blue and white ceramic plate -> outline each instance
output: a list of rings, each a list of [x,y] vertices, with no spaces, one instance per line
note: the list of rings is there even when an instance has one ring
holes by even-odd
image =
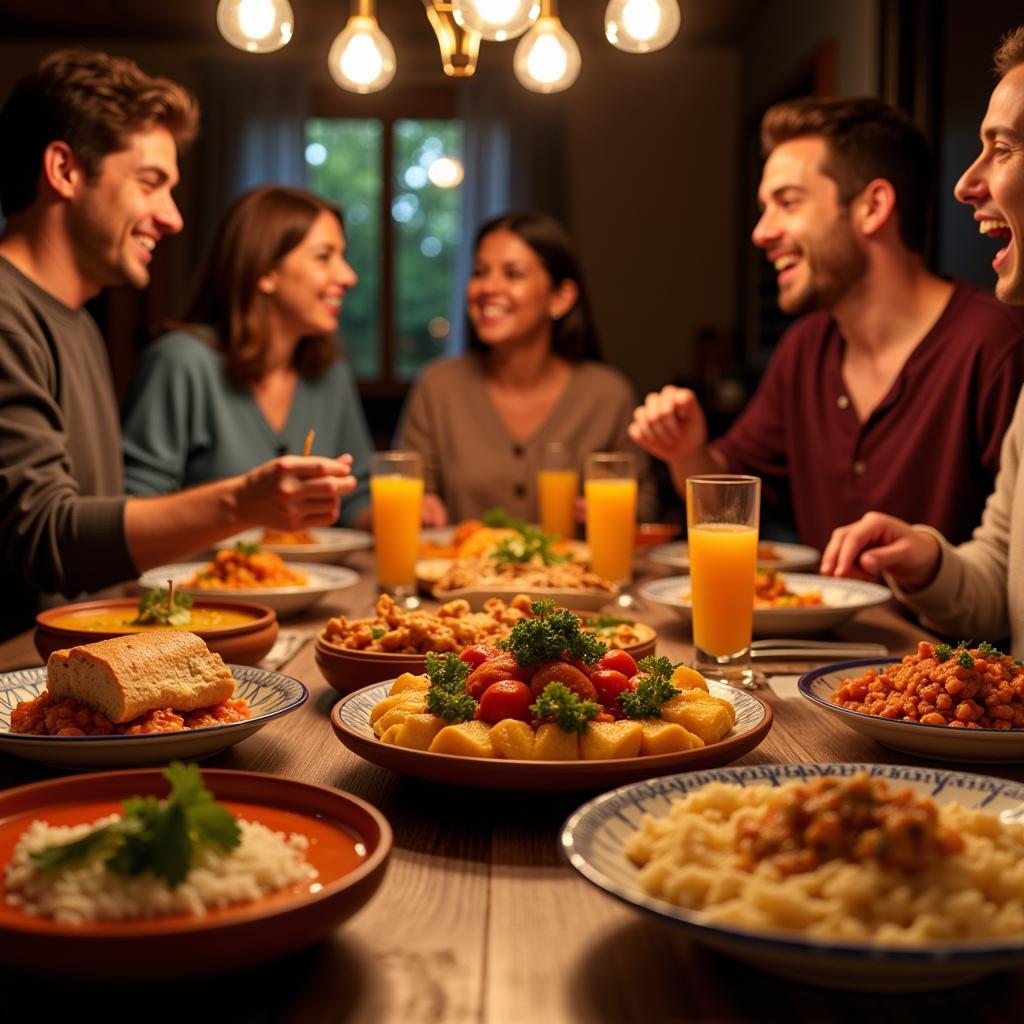
[[[749,929],[710,921],[703,913],[686,910],[646,894],[637,881],[638,870],[623,852],[626,839],[641,826],[644,815],[666,816],[673,798],[681,798],[714,781],[745,786],[763,784],[775,786],[827,776],[848,777],[863,771],[932,798],[939,805],[958,803],[965,807],[984,809],[1016,822],[1024,818],[1024,786],[995,778],[930,768],[864,764],[812,764],[804,765],[763,765],[700,771],[639,782],[598,797],[575,811],[563,826],[560,842],[564,856],[585,879],[622,901],[687,930],[695,940],[766,971],[804,983],[866,991],[914,991],[953,986],[996,971],[1024,964],[1024,937],[911,947],[815,938],[794,931]]]
[[[293,564],[286,561],[286,566],[305,575],[307,581],[306,585],[259,588],[196,588],[185,585],[185,581],[190,579],[208,564],[203,562],[170,564],[150,570],[139,578],[138,584],[145,589],[166,588],[167,580],[173,580],[176,590],[198,597],[232,598],[257,601],[272,608],[280,618],[299,613],[332,591],[353,586],[360,578],[355,571],[341,566],[317,564]]]
[[[230,665],[236,684],[234,697],[247,699],[252,717],[240,722],[178,732],[94,737],[63,737],[16,734],[10,732],[10,713],[19,703],[36,698],[46,687],[46,668],[41,667],[0,674],[0,751],[61,768],[93,770],[103,768],[164,764],[171,760],[195,760],[212,756],[253,734],[273,720],[299,708],[308,699],[308,691],[302,683],[292,677],[254,667]]]
[[[821,555],[817,549],[800,544],[771,541],[762,541],[758,548],[770,548],[774,557],[758,558],[758,564],[766,568],[793,570],[817,568]],[[647,557],[654,562],[668,567],[689,571],[689,564],[688,542],[678,541],[651,548],[647,553]]]
[[[1014,763],[1024,761],[1024,730],[966,729],[889,719],[845,708],[832,703],[831,696],[844,681],[861,676],[871,669],[880,671],[899,659],[866,659],[834,664],[805,673],[799,680],[799,691],[807,699],[848,727],[892,749],[925,757],[959,762]]]
[[[332,711],[331,722],[338,739],[358,756],[389,769],[433,781],[489,789],[528,790],[558,790],[601,789],[686,768],[726,764],[757,746],[772,727],[772,710],[756,695],[710,680],[710,693],[732,701],[737,716],[732,730],[719,742],[686,751],[652,756],[600,760],[540,761],[472,758],[399,747],[379,741],[368,720],[373,707],[387,696],[394,679],[358,689],[341,700]]]
[[[756,635],[783,636],[821,631],[838,626],[865,609],[885,603],[892,597],[887,587],[866,581],[786,572],[784,576],[787,587],[796,594],[819,591],[824,604],[818,606],[796,607],[757,607],[753,613],[753,630]],[[639,588],[641,596],[657,604],[672,608],[683,621],[689,624],[693,615],[689,595],[691,584],[689,576],[673,576],[650,581]]]

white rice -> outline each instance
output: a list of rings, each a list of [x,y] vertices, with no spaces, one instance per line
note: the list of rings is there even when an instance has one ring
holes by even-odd
[[[34,821],[21,836],[5,874],[6,902],[33,916],[52,918],[61,923],[78,924],[94,921],[122,921],[178,914],[204,915],[209,910],[258,899],[262,895],[315,878],[316,872],[303,856],[310,842],[304,834],[277,832],[261,824],[240,819],[241,843],[227,855],[204,845],[198,849],[185,880],[174,889],[149,872],[129,879],[112,873],[98,859],[70,869],[38,870],[28,856],[44,848],[77,840],[95,828],[116,821],[118,814],[91,823],[74,826],[52,826],[41,820]]]

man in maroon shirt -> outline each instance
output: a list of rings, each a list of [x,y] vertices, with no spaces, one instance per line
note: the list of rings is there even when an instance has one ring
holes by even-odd
[[[712,472],[749,472],[764,478],[766,494],[778,502],[804,541],[823,548],[834,528],[874,508],[930,525],[957,541],[965,539],[978,522],[998,467],[999,449],[1024,377],[1024,317],[970,284],[945,280],[926,270],[922,258],[929,200],[930,163],[926,141],[908,118],[879,100],[865,99],[798,100],[772,107],[763,118],[762,138],[768,154],[759,191],[762,214],[752,238],[776,267],[779,305],[786,313],[810,313],[795,323],[779,343],[756,394],[726,436],[709,444],[704,415],[692,390],[668,387],[650,395],[636,412],[629,433],[639,445],[667,462],[680,495],[687,475]]]

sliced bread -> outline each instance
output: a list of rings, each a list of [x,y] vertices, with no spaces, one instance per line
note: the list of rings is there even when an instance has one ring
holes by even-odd
[[[148,711],[169,707],[183,712],[210,706],[231,698],[234,692],[234,679],[219,654],[210,652],[202,639],[192,633],[167,630],[123,636],[53,652],[47,664],[47,689],[56,698],[70,697],[103,713],[113,724],[129,721]]]

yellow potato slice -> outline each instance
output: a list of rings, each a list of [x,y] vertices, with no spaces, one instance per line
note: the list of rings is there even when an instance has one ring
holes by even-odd
[[[400,725],[413,715],[421,714],[426,712],[425,704],[421,701],[418,705],[399,705],[391,708],[377,719],[373,726],[374,732],[379,736],[395,725]]]
[[[720,697],[715,696],[706,691],[697,689],[684,689],[677,696],[678,699],[693,702],[707,702],[714,703],[724,708],[730,717],[730,721],[735,724],[735,708],[731,701]]]
[[[577,733],[572,732],[566,733],[557,725],[553,723],[544,723],[538,729],[531,753],[531,759],[538,760],[579,760],[579,738]]]
[[[369,716],[369,721],[371,725],[393,708],[401,707],[406,709],[408,713],[418,713],[426,709],[424,693],[419,691],[408,691],[386,697],[375,705],[371,710]]]
[[[528,723],[513,719],[503,719],[491,728],[490,735],[496,756],[500,758],[518,760],[530,759],[535,739],[535,732]]]
[[[681,690],[700,689],[707,693],[708,689],[707,683],[703,675],[696,670],[686,665],[679,665],[674,671],[670,680],[672,685]]]
[[[431,752],[469,757],[492,758],[496,756],[490,736],[490,726],[480,721],[472,720],[456,724],[444,726],[433,739],[428,748]]]
[[[651,718],[640,720],[642,731],[640,756],[652,756],[660,754],[674,753],[704,746],[704,740],[677,723],[666,721],[662,719]]]
[[[424,692],[429,689],[429,680],[427,676],[423,675],[416,675],[406,672],[396,678],[389,691],[389,696],[409,691],[419,691]]]
[[[431,743],[441,729],[445,727],[444,720],[438,716],[427,713],[421,714],[410,714],[401,723],[389,726],[380,736],[382,742],[402,747],[427,751]]]
[[[661,716],[663,720],[676,723],[698,736],[707,744],[717,742],[732,729],[733,717],[720,701],[713,699],[698,700],[688,699],[684,693],[675,696],[661,706]]]
[[[586,733],[580,736],[579,745],[580,757],[585,760],[635,757],[639,755],[643,730],[639,721],[629,720],[622,720],[613,722],[590,722]]]

